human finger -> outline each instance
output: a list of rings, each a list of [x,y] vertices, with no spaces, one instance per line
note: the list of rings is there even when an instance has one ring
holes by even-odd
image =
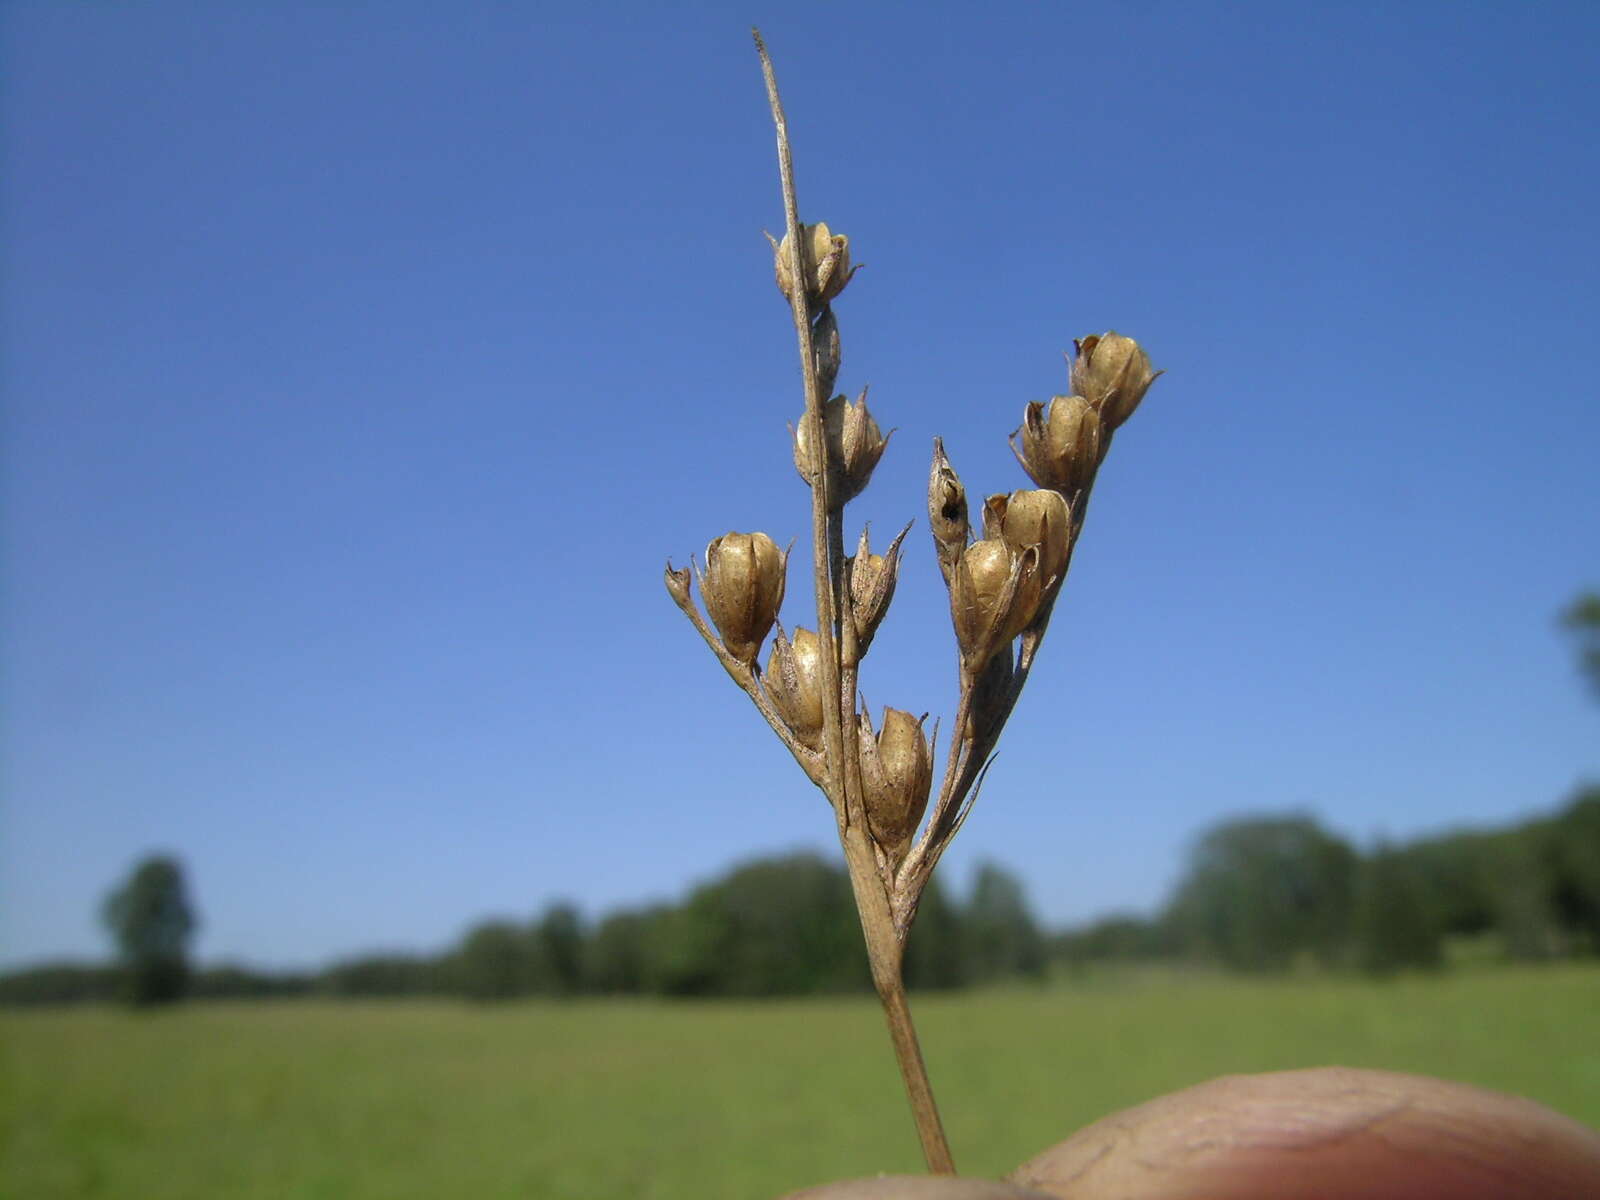
[[[1559,1200],[1600,1195],[1600,1133],[1530,1100],[1428,1077],[1340,1067],[1216,1079],[1104,1118],[1026,1162],[1009,1176],[1010,1181],[1070,1200],[1424,1200]]]

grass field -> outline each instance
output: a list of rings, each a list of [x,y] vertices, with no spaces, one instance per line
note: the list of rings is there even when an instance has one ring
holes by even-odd
[[[921,1167],[874,1001],[854,999],[753,1004],[604,1002],[477,1008],[443,1002],[216,1004],[157,1014],[73,1010],[0,1014],[5,1073],[0,1078],[0,1195],[16,1200],[63,1197],[218,1198],[598,1198],[762,1200],[823,1179]],[[997,1175],[1103,1113],[1219,1074],[1337,1063],[1430,1073],[1528,1095],[1583,1121],[1600,1125],[1600,968],[1564,967],[1455,975],[1390,983],[1120,976],[1039,990],[922,997],[916,1002],[923,1042],[958,1162],[965,1173]]]

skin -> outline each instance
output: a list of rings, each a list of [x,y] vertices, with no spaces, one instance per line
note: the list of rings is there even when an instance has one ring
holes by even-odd
[[[788,1200],[1162,1200],[1575,1200],[1600,1196],[1600,1133],[1529,1100],[1428,1077],[1344,1068],[1321,1068],[1214,1080],[1106,1117],[1029,1160],[1000,1185],[988,1181],[901,1177],[835,1183],[793,1194]]]
[[[1216,1079],[1104,1118],[1027,1162],[1010,1176],[1013,1182],[1073,1200],[1385,1200],[1567,1200],[1600,1196],[1600,1133],[1526,1099],[1426,1077],[1339,1067]]]

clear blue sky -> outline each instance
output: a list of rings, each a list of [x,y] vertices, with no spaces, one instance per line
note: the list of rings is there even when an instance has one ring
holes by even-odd
[[[840,303],[847,388],[868,384],[893,448],[854,514],[884,533],[917,516],[896,607],[866,666],[870,702],[947,713],[953,702],[953,642],[922,514],[930,439],[940,433],[974,496],[1025,485],[1005,442],[1028,401],[1064,391],[1071,338],[1113,327],[1141,338],[1167,373],[1117,440],[1042,661],[946,874],[961,885],[980,856],[1010,864],[1052,922],[1160,903],[1196,833],[1227,813],[1305,810],[1362,843],[1549,810],[1600,769],[1600,722],[1553,617],[1581,586],[1600,584],[1597,508],[1600,8],[1591,3],[779,5],[8,3],[3,14],[4,792],[0,821],[0,964],[102,952],[98,898],[145,851],[181,854],[204,916],[200,955],[290,966],[371,948],[439,948],[475,919],[573,898],[587,913],[676,893],[743,856],[831,843],[827,811],[664,595],[659,573],[729,528],[802,536],[808,515],[784,428],[800,407],[793,337],[760,231],[782,226],[772,133],[747,28],[764,26],[795,130],[802,214],[845,230],[864,269]],[[784,616],[808,623],[809,589],[797,570]]]

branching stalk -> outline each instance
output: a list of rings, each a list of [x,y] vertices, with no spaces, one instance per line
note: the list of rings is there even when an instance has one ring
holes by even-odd
[[[942,778],[928,810],[938,726],[930,744],[921,719],[904,710],[885,709],[880,731],[859,707],[859,669],[894,593],[904,528],[881,556],[872,554],[865,530],[854,558],[844,556],[845,505],[865,487],[888,442],[867,410],[865,389],[856,404],[831,394],[841,362],[838,323],[830,304],[851,278],[847,237],[799,220],[789,134],[770,58],[758,32],[754,33],[776,132],[786,236],[773,242],[779,287],[790,300],[806,400],[795,442],[795,461],[810,490],[816,632],[779,630],[764,674],[757,660],[784,599],[788,555],[765,533],[730,533],[711,540],[700,585],[710,624],[693,601],[691,571],[666,565],[667,590],[736,684],[744,691],[833,809],[870,964],[928,1168],[953,1175],[954,1166],[912,1020],[903,974],[906,942],[932,871],[973,808],[1002,731],[1031,672],[1083,522],[1089,492],[1116,430],[1136,408],[1157,374],[1137,342],[1113,333],[1080,339],[1071,369],[1073,395],[1028,405],[1012,449],[1039,489],[990,496],[982,506],[983,536],[974,541],[965,489],[936,437],[928,498],[929,524],[950,603],[958,650],[959,692]]]

